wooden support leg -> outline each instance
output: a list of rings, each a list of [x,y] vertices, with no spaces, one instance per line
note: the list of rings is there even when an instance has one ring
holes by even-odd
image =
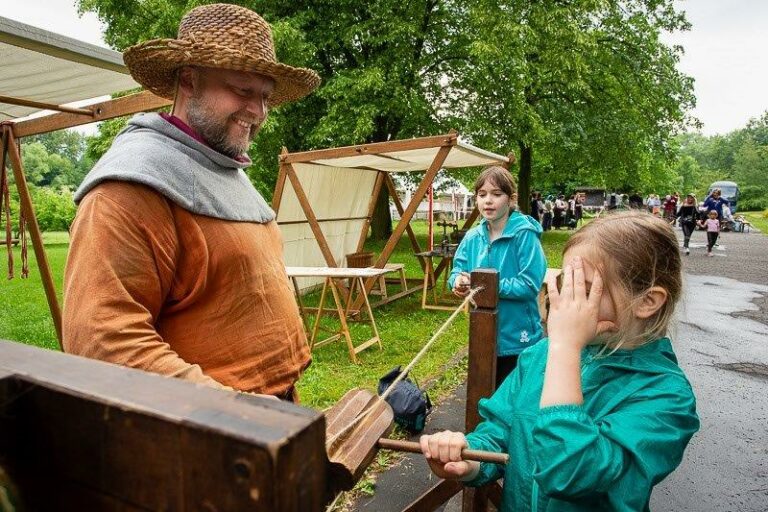
[[[294,289],[301,317],[305,332],[309,336],[311,332],[307,319],[307,314],[302,301],[300,291],[296,277],[291,277],[291,279]],[[308,338],[308,343],[310,346],[311,351],[311,344]]]
[[[323,312],[326,293],[328,286],[329,279],[327,277],[323,284],[320,300],[318,307],[310,340],[310,351],[313,349],[317,338],[317,334],[320,326],[320,322]]]
[[[366,293],[365,292],[365,287],[362,278],[358,278],[359,286],[364,298],[364,301],[369,318],[376,341],[380,349],[383,349],[381,342],[380,336],[377,328],[370,303]]]
[[[356,355],[355,348],[352,341],[347,320],[347,309],[343,305],[344,303],[338,290],[332,278],[327,278],[326,281],[328,281],[333,295],[341,326],[341,332],[346,340],[350,356],[353,362],[358,363],[359,361]],[[352,287],[349,294],[350,300],[347,304],[351,303],[351,299],[356,280],[353,280]]]

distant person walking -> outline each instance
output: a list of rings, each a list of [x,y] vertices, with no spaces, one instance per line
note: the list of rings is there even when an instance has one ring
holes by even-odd
[[[553,225],[556,230],[558,230],[562,227],[564,214],[567,208],[567,204],[564,199],[564,195],[560,194],[554,203],[553,214]]]
[[[697,218],[698,218],[698,207],[696,203],[696,197],[692,194],[688,194],[684,202],[675,216],[679,220],[684,236],[684,252],[686,255],[690,255],[689,244],[690,238],[695,230]]]
[[[543,230],[547,231],[551,230],[553,221],[553,196],[549,194],[543,204],[543,215],[542,220]]]
[[[539,205],[539,201],[540,195],[535,191],[531,193],[530,206],[530,216],[535,220],[541,224],[541,211]]]
[[[720,221],[718,218],[716,210],[710,210],[708,213],[708,220],[700,222],[700,225],[707,230],[707,256],[712,258],[712,249],[716,243],[720,232]]]
[[[722,193],[720,188],[715,188],[712,192],[710,196],[705,199],[704,204],[705,209],[706,207],[707,214],[712,211],[716,211],[718,219],[721,220],[723,219],[723,206],[729,204],[727,200],[721,197]]]

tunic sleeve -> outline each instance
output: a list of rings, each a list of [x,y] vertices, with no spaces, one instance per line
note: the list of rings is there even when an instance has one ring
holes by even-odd
[[[147,188],[132,184],[108,183],[90,192],[81,205],[71,231],[71,241],[65,273],[63,319],[63,345],[66,352],[173,377],[181,378],[215,387],[229,389],[204,374],[200,366],[183,360],[162,338],[155,327],[173,282],[176,261],[179,248],[171,210],[163,198]],[[118,193],[107,195],[104,190]]]

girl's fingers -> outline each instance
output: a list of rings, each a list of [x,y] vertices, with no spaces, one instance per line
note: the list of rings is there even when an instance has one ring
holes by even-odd
[[[580,257],[575,257],[573,261],[573,276],[574,298],[578,300],[586,300],[586,289],[583,265]]]
[[[601,300],[604,289],[604,285],[601,273],[595,269],[588,299],[591,304],[598,309]]]
[[[551,273],[547,278],[547,291],[549,299],[551,305],[557,302],[559,298],[559,291],[557,287],[557,276]]]
[[[461,453],[466,443],[465,443],[463,434],[457,432],[451,436],[450,445],[449,456],[450,460],[455,462],[462,460]]]
[[[422,452],[426,458],[431,458],[431,452],[429,448],[429,440],[431,436],[424,435],[420,437],[419,442]]]
[[[560,291],[560,296],[565,298],[567,300],[573,299],[573,267],[570,265],[566,265],[563,270],[562,287]]]

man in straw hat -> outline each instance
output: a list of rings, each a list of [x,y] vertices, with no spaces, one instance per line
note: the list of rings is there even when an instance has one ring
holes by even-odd
[[[251,164],[246,152],[271,108],[307,95],[319,84],[319,77],[312,70],[295,68],[276,62],[270,27],[258,14],[236,5],[216,4],[195,8],[182,18],[177,39],[152,40],[129,48],[123,57],[134,79],[159,96],[175,99],[172,114],[141,114],[132,118],[74,195],[80,207],[71,231],[71,245],[65,273],[63,339],[65,351],[217,387],[295,399],[294,384],[310,361],[304,331],[284,268],[281,237],[273,212],[242,171]]]

